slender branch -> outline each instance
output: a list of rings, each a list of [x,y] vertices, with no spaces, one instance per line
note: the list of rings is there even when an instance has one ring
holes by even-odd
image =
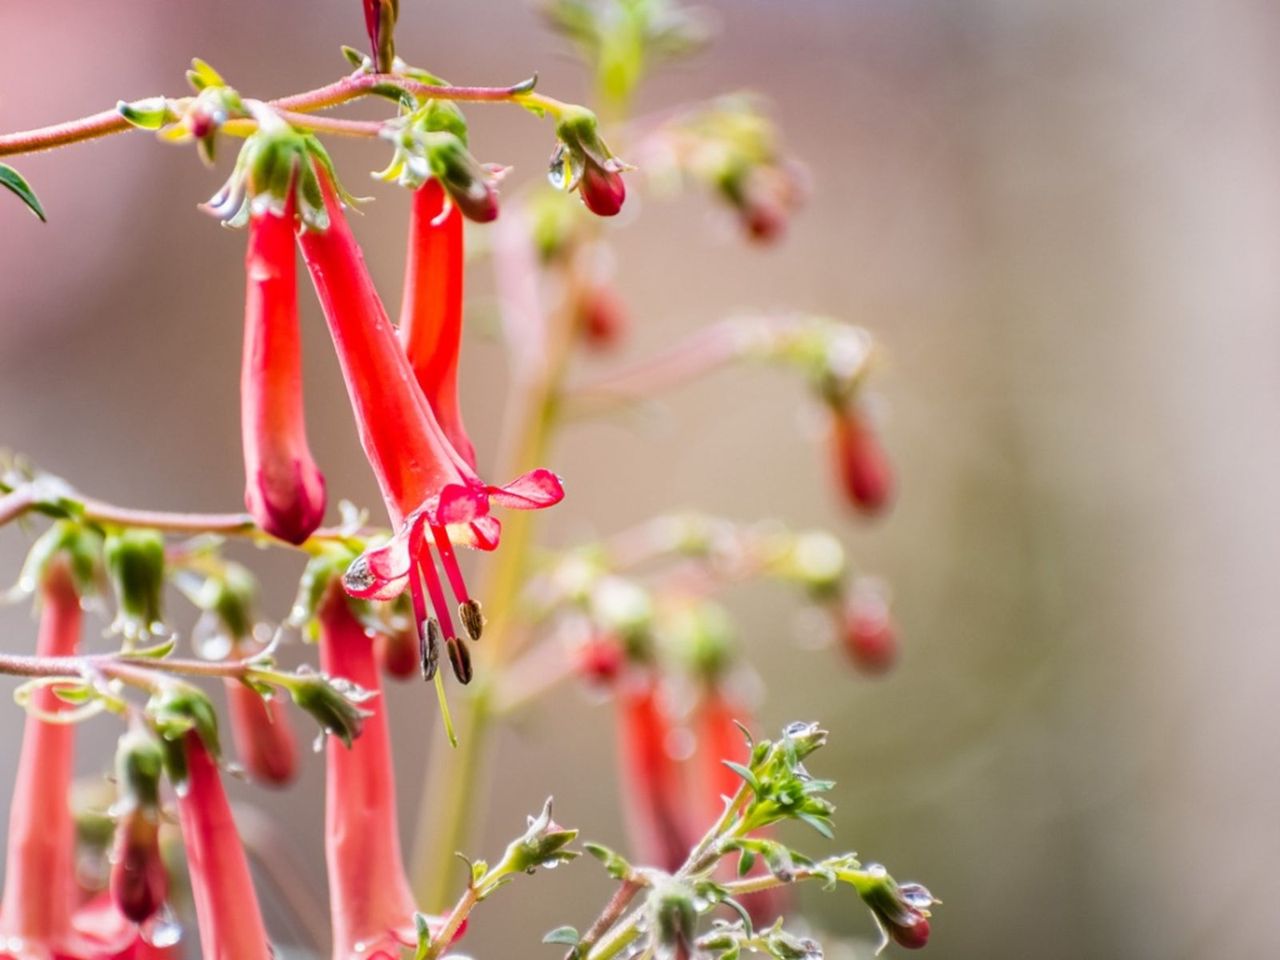
[[[741,356],[744,348],[755,339],[744,335],[742,323],[731,320],[717,323],[694,334],[664,353],[630,368],[569,390],[565,399],[569,416],[579,417],[609,411],[620,405],[649,398],[657,391],[686,383],[726,365]]]
[[[473,87],[423,84],[402,76],[386,74],[363,74],[351,76],[319,88],[269,101],[291,121],[307,128],[340,135],[368,137],[377,135],[380,123],[316,118],[304,119],[297,114],[331,107],[387,89],[399,89],[420,98],[435,98],[474,102],[508,102],[540,108],[554,115],[565,106],[558,101],[532,92],[527,82],[506,87]],[[0,135],[0,156],[34,153],[136,129],[117,110],[112,109],[81,118],[38,128]]]
[[[452,943],[459,930],[479,901],[478,888],[469,883],[467,889],[446,917],[443,927],[433,936],[431,944],[424,956],[424,960],[436,960]]]
[[[172,533],[213,533],[231,535],[255,535],[268,536],[254,522],[248,513],[209,514],[143,510],[118,506],[94,499],[81,499],[84,509],[83,517],[89,521],[129,527],[144,527]]]
[[[80,678],[88,671],[96,671],[106,676],[127,680],[135,680],[142,673],[242,679],[253,670],[260,669],[260,665],[242,660],[214,662],[185,659],[156,659],[122,656],[117,654],[47,657],[0,653],[0,674],[30,677],[59,677]]]
[[[117,110],[111,109],[87,117],[35,129],[0,135],[0,156],[46,151],[81,141],[97,138],[134,129]]]
[[[24,486],[13,490],[0,497],[0,527],[21,516],[36,506],[36,498],[32,489]]]
[[[591,949],[614,925],[624,913],[635,897],[645,886],[644,882],[634,877],[624,880],[602,912],[583,936],[577,945],[566,955],[565,960],[574,960],[583,955],[584,949],[589,954]]]

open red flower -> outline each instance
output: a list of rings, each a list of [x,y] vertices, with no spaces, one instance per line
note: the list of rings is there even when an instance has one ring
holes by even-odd
[[[370,277],[361,252],[347,224],[332,179],[324,167],[315,168],[329,221],[326,229],[303,229],[298,238],[338,355],[364,450],[378,481],[396,533],[393,541],[358,558],[343,581],[349,593],[363,598],[389,599],[409,588],[419,634],[424,674],[435,674],[437,630],[443,629],[456,673],[463,683],[470,679],[469,659],[457,637],[431,549],[436,551],[455,598],[466,632],[476,640],[484,623],[478,605],[469,597],[454,551],[455,542],[490,550],[498,545],[500,525],[490,513],[491,502],[519,509],[538,509],[558,503],[564,495],[558,476],[545,469],[535,470],[502,487],[487,485],[450,443],[420,386]],[[426,598],[429,594],[435,618],[428,617]]]
[[[253,205],[248,223],[248,246],[245,263],[247,284],[241,386],[241,414],[246,481],[245,500],[247,509],[265,532],[291,543],[300,544],[321,524],[325,508],[325,482],[307,443],[302,397],[302,375],[298,321],[294,241],[295,204],[291,190],[277,211],[268,205]]]
[[[360,735],[347,746],[331,735],[326,745],[326,823],[325,836],[335,960],[393,960],[417,943],[414,900],[405,873],[397,826],[394,773],[384,698],[372,698]],[[323,671],[331,677],[345,679],[374,694],[382,689],[372,640],[352,613],[346,597],[336,586],[330,587],[318,610],[320,654]]]

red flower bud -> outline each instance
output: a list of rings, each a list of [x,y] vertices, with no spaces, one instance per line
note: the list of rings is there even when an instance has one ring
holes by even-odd
[[[623,647],[616,637],[609,635],[597,635],[592,637],[576,651],[576,668],[580,676],[589,683],[596,686],[606,687],[612,685],[617,679],[625,663],[626,657]]]
[[[376,635],[374,639],[374,650],[376,657],[384,672],[397,679],[403,680],[418,676],[421,667],[419,659],[418,643],[415,633],[409,630],[390,630]]]
[[[252,778],[261,783],[280,786],[293,782],[297,767],[297,753],[294,735],[284,703],[276,699],[266,700],[254,689],[236,680],[227,679],[226,684],[229,722],[237,757]]]
[[[325,508],[325,481],[311,454],[307,440],[302,399],[302,374],[298,323],[294,239],[294,203],[291,191],[282,214],[266,209],[250,217],[246,267],[247,283],[241,389],[243,446],[246,472],[245,504],[257,523],[272,536],[300,545],[321,523]]]
[[[168,895],[168,875],[159,844],[159,812],[153,808],[137,806],[123,815],[116,829],[110,876],[110,895],[122,914],[134,923],[142,923],[161,909]]]
[[[866,514],[877,514],[887,507],[893,496],[894,484],[892,468],[873,428],[862,411],[854,407],[833,410],[832,437],[832,451],[836,473],[844,494],[854,508]]]
[[[622,208],[626,195],[625,183],[621,173],[596,162],[592,158],[588,157],[583,169],[581,180],[578,187],[581,198],[586,207],[598,216],[609,217],[616,215]]]
[[[586,344],[594,350],[606,350],[614,347],[625,334],[630,323],[625,306],[614,290],[610,286],[601,285],[593,288],[585,293],[579,302],[578,315],[579,329]]]
[[[881,674],[887,672],[897,661],[899,650],[897,633],[883,588],[879,584],[860,581],[854,588],[853,594],[840,613],[840,637],[847,655],[859,670],[868,674]]]

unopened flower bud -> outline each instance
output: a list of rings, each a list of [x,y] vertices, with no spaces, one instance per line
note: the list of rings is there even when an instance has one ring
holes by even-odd
[[[549,167],[549,179],[553,186],[566,191],[577,190],[585,206],[598,216],[614,216],[621,210],[626,196],[625,183],[621,175],[628,166],[615,157],[599,135],[598,122],[594,114],[581,107],[565,111],[557,125],[558,144],[552,155]]]
[[[110,891],[113,902],[123,915],[134,923],[143,923],[161,909],[168,895],[168,875],[159,844],[159,810],[154,807],[139,806],[122,814],[116,828],[110,876]]]
[[[597,633],[579,647],[576,652],[576,666],[578,674],[590,685],[603,687],[610,686],[615,682],[626,660],[625,652],[621,643],[613,635]]]
[[[849,407],[833,410],[831,447],[836,473],[842,489],[850,504],[860,512],[870,515],[879,513],[887,507],[893,496],[894,484],[893,472],[886,454],[864,412],[856,408]]]
[[[110,877],[110,890],[112,899],[122,914],[135,923],[143,923],[161,908],[168,894],[168,876],[159,845],[160,802],[159,789],[164,763],[164,750],[150,734],[134,729],[120,738],[115,761],[119,799],[115,808],[118,818],[115,830]]]
[[[625,305],[610,286],[601,285],[588,290],[582,297],[578,306],[578,328],[586,345],[595,350],[607,350],[617,345],[628,329],[630,322]]]
[[[165,543],[161,534],[153,530],[129,529],[110,533],[105,540],[104,556],[119,608],[112,629],[123,636],[127,645],[163,632],[162,608],[165,568]]]
[[[883,585],[875,581],[861,580],[854,586],[853,593],[840,612],[839,636],[845,651],[857,668],[866,674],[882,674],[896,663],[899,651],[899,642]]]
[[[579,187],[579,192],[584,204],[596,215],[604,217],[612,217],[621,211],[626,196],[626,187],[620,172],[605,165],[597,164],[588,160],[583,171]]]
[[[854,884],[863,900],[871,910],[887,942],[892,942],[905,949],[920,949],[926,945],[930,934],[930,907],[938,902],[926,888],[917,883],[897,884],[881,864],[870,864]]]
[[[528,817],[528,826],[524,835],[510,844],[505,852],[502,863],[510,870],[531,873],[538,867],[552,868],[577,857],[578,853],[565,849],[578,835],[578,830],[564,828],[552,819],[552,799],[548,798],[538,817]]]

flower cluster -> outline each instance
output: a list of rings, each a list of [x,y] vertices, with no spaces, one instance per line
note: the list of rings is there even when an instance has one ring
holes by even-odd
[[[534,78],[508,87],[457,87],[395,55],[399,0],[361,0],[369,53],[343,48],[353,72],[322,88],[268,102],[242,95],[205,61],[192,61],[189,96],[123,102],[106,115],[0,138],[0,152],[24,152],[139,128],[193,147],[207,165],[227,140],[244,139],[228,180],[202,208],[246,235],[240,405],[245,513],[183,514],[124,508],[93,499],[22,461],[0,460],[0,525],[34,513],[50,517],[9,597],[35,596],[41,621],[35,656],[0,654],[0,672],[25,677],[14,698],[27,712],[11,810],[0,923],[0,960],[177,960],[183,908],[193,907],[201,954],[210,960],[266,960],[278,954],[255,874],[286,869],[232,811],[225,775],[284,789],[303,767],[292,710],[314,722],[323,756],[328,942],[334,960],[449,960],[477,905],[519,877],[574,861],[578,832],[555,821],[550,798],[496,860],[452,860],[483,797],[482,739],[499,720],[575,677],[613,713],[628,855],[586,844],[619,887],[588,930],[563,927],[547,935],[575,960],[640,957],[817,960],[823,948],[785,923],[791,884],[810,879],[854,888],[888,943],[914,950],[930,939],[932,894],[846,854],[814,860],[784,841],[787,821],[832,837],[832,782],[812,777],[805,764],[828,736],[816,723],[791,724],[773,741],[748,735],[761,696],[724,595],[732,585],[761,580],[793,586],[810,608],[801,647],[838,646],[867,675],[887,670],[899,651],[885,583],[856,571],[837,535],[688,514],[665,516],[598,541],[537,551],[532,514],[564,499],[562,479],[544,466],[557,428],[745,358],[799,370],[826,411],[836,486],[858,512],[877,515],[893,501],[894,475],[874,427],[866,381],[875,352],[866,330],[822,317],[755,317],[712,324],[652,360],[583,384],[575,381],[573,350],[617,347],[631,322],[608,237],[632,186],[606,135],[647,168],[646,186],[694,179],[728,204],[750,240],[776,240],[804,199],[804,178],[783,137],[751,97],[725,98],[624,124],[640,80],[659,61],[693,52],[707,39],[706,19],[674,0],[547,0],[542,10],[594,70],[600,113],[541,94]],[[328,527],[329,487],[308,439],[301,350],[299,253],[336,356],[360,445],[381,494],[384,526],[346,502]],[[459,394],[469,236],[493,258],[509,364],[508,458],[497,483],[468,431]],[[393,322],[347,218],[358,202],[343,188],[321,136],[360,136],[392,153],[377,179],[411,191],[399,319]],[[451,747],[432,753],[414,860],[402,851],[386,676],[433,681]],[[477,160],[462,107],[468,101],[512,103],[555,125],[547,183],[499,197],[507,168]],[[113,768],[77,820],[70,801],[77,722],[103,713],[122,722]],[[232,558],[231,538],[307,557],[293,610],[276,624],[251,568]],[[81,650],[84,612],[112,607],[107,651]],[[318,112],[369,95],[391,104],[386,120],[358,120]],[[283,643],[313,640],[319,660],[286,670],[276,662]],[[462,547],[479,552],[490,618],[465,579]],[[0,183],[43,218],[36,195],[14,168],[0,164]],[[466,686],[464,722],[456,728],[445,695],[447,672]],[[182,656],[175,607],[190,612],[192,657]]]

